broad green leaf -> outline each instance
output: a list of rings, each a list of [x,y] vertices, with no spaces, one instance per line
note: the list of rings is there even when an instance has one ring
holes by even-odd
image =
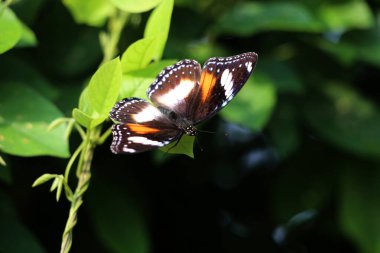
[[[271,80],[263,74],[255,72],[251,78],[247,82],[242,89],[226,108],[221,111],[221,115],[227,120],[247,126],[255,130],[260,130],[265,126],[271,115],[276,103],[276,90]]]
[[[72,114],[73,118],[81,125],[89,129],[93,128],[100,124],[104,121],[104,118],[102,117],[98,118],[100,117],[93,118],[85,113],[79,109],[78,108],[74,108]]]
[[[16,45],[20,38],[22,33],[22,25],[13,12],[8,7],[4,7],[2,3],[0,1],[0,54],[1,54],[7,51]]]
[[[17,47],[29,47],[36,46],[38,43],[34,33],[31,29],[24,24],[22,24],[22,31],[21,36],[16,46]]]
[[[93,0],[89,1],[77,0],[63,0],[63,2],[70,11],[77,23],[81,23],[86,24],[92,26],[102,26],[106,20],[115,10],[113,6],[109,0]]]
[[[98,69],[91,79],[88,86],[87,93],[88,98],[92,108],[97,112],[100,116],[107,117],[109,112],[115,103],[118,96],[121,84],[122,75],[121,70],[121,66],[119,58],[117,58],[104,64]]]
[[[159,60],[156,56],[156,52],[157,46],[160,41],[159,35],[155,37],[143,38],[131,44],[123,54],[121,59],[122,69],[123,73],[125,74],[131,71],[141,69],[147,66],[150,62],[154,61]]]
[[[379,186],[380,178],[380,170],[371,164],[368,168],[364,168],[362,163],[353,168],[346,167],[343,174],[341,186],[340,213],[339,217],[342,230],[349,237],[360,247],[360,252],[367,253],[380,252],[380,219],[379,215],[380,211],[380,198],[379,200],[380,190]]]
[[[1,82],[7,83],[8,82],[27,83],[29,87],[31,87],[39,93],[50,100],[54,100],[58,98],[59,93],[56,87],[55,87],[40,73],[28,62],[15,57],[11,57],[4,55],[1,60],[0,63],[1,74],[0,78]],[[22,73],[22,75],[19,74]]]
[[[357,60],[364,61],[377,66],[380,66],[380,57],[377,56],[380,54],[380,29],[375,28],[364,31],[357,31],[348,33],[342,36],[338,43],[332,41],[322,40],[318,40],[311,43],[313,43],[323,50],[335,56],[338,60],[344,64],[352,64]]]
[[[378,127],[380,124],[380,110],[375,104],[368,100],[353,89],[346,86],[335,83],[330,83],[323,87],[324,91],[326,97],[318,97],[316,95],[308,100],[305,106],[304,114],[309,123],[323,138],[341,148],[354,153],[368,157],[378,158],[380,155],[380,133]]]
[[[68,143],[65,137],[65,128],[63,125],[51,131],[46,130],[50,124],[54,119],[64,116],[52,103],[35,91],[21,84],[15,83],[3,83],[0,87],[0,149],[4,152],[15,155],[24,156],[50,155],[60,157],[69,157]]]
[[[124,11],[132,13],[138,13],[145,12],[153,8],[158,5],[161,1],[162,0],[108,0],[112,3],[117,7]]]
[[[168,145],[161,148],[160,149],[161,151],[173,154],[183,154],[188,156],[194,159],[193,146],[195,138],[194,136],[183,135],[179,141],[178,142],[176,141]]]
[[[145,38],[149,37],[153,37],[162,34],[166,34],[166,37],[169,34],[170,24],[173,8],[174,2],[173,0],[162,0],[162,1],[152,12],[148,20],[145,28],[144,35]],[[166,38],[165,39],[166,42]]]
[[[228,33],[246,36],[254,34],[263,31],[291,31],[314,32],[320,32],[323,27],[319,21],[307,7],[301,3],[295,2],[279,2],[241,2],[236,4],[222,16],[214,30],[220,33]]]
[[[163,0],[158,7],[154,9],[149,18],[147,22],[146,27],[144,33],[144,38],[157,37],[154,59],[156,60],[161,59],[164,49],[168,36],[170,27],[170,23],[174,4],[174,0]]]
[[[123,72],[124,74],[135,70],[142,69],[152,62],[158,61],[161,59],[168,35],[170,26],[171,16],[173,8],[173,0],[163,0],[159,6],[152,12],[148,20],[144,34],[144,38],[141,39],[131,44],[123,54],[121,60]]]
[[[154,81],[157,75],[166,67],[171,65],[176,62],[173,60],[165,60],[156,62],[149,65],[145,68],[140,70],[132,71],[124,75],[121,89],[119,98],[133,97],[146,98],[146,92],[148,88]]]
[[[113,182],[107,182],[104,178],[100,180],[95,180],[92,188],[93,192],[91,192],[89,202],[93,227],[95,233],[99,236],[100,241],[109,252],[120,253],[128,252],[139,253],[146,253],[150,252],[150,242],[147,224],[139,198],[135,191],[127,191],[131,188],[128,183],[126,185],[120,186]]]
[[[81,96],[80,103],[83,106],[89,106],[83,108],[83,113],[87,114],[91,118],[97,121],[103,122],[108,116],[110,110],[111,110],[117,99],[119,94],[122,79],[121,68],[119,58],[117,58],[104,64],[100,67],[92,77],[87,88],[86,88]]]
[[[317,12],[319,17],[323,22],[327,29],[332,30],[338,30],[342,31],[356,28],[363,29],[372,27],[374,23],[374,19],[370,9],[366,1],[360,0],[353,0],[349,1],[345,1],[331,2],[326,4],[321,4]]]
[[[11,202],[1,191],[0,193],[0,252],[15,253],[25,252],[32,253],[42,253],[46,252],[36,238],[32,233],[16,216],[16,212],[11,204]]]

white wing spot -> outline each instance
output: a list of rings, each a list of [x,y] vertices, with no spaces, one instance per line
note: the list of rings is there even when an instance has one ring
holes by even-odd
[[[137,150],[129,148],[126,146],[124,146],[123,149],[124,152],[133,153],[137,152],[135,151]]]
[[[225,69],[222,74],[221,80],[221,84],[224,88],[225,92],[225,97],[228,98],[233,92],[233,86],[232,73],[227,69]]]
[[[164,146],[164,143],[157,141],[151,140],[145,137],[139,136],[131,136],[133,137],[129,137],[128,140],[134,143],[145,144],[143,145],[159,146],[159,147]]]
[[[156,108],[150,105],[146,107],[141,111],[136,114],[132,115],[132,118],[137,122],[144,122],[151,121],[160,116],[161,116],[161,112]]]
[[[246,62],[245,65],[247,69],[248,72],[251,72],[252,70],[252,62]]]
[[[195,84],[194,82],[188,79],[183,79],[177,86],[169,91],[165,94],[163,95],[158,97],[157,99],[161,104],[165,104],[171,106],[169,107],[173,107],[181,101],[186,98],[193,89]]]

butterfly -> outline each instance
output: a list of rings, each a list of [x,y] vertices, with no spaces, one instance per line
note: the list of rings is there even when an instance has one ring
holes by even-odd
[[[111,151],[116,154],[125,153],[138,153],[161,147],[180,139],[183,133],[194,137],[197,133],[196,125],[210,118],[229,103],[247,81],[254,69],[258,59],[257,53],[249,52],[229,57],[216,57],[208,59],[202,68],[196,60],[182,60],[171,66],[164,68],[147,90],[147,96],[152,103],[140,98],[126,98],[116,103],[110,113],[110,117],[115,123],[112,127],[113,140],[111,146]]]

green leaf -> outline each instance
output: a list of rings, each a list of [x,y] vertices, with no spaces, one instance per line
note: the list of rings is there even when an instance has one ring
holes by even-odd
[[[276,90],[271,80],[266,75],[255,72],[251,78],[247,82],[242,89],[226,108],[221,111],[221,115],[227,120],[247,126],[255,130],[260,130],[265,126],[271,115],[276,103]]]
[[[87,87],[83,91],[79,100],[79,109],[75,108],[72,113],[75,120],[87,128],[92,128],[98,125],[108,118],[109,111],[111,110],[117,99],[120,91],[121,82],[122,82],[121,66],[119,58],[117,58],[104,64],[100,67],[92,77]]]
[[[115,11],[115,9],[109,0],[93,0],[89,1],[77,0],[63,0],[63,2],[72,14],[76,22],[80,24],[86,24],[91,26],[95,26],[99,27],[103,25],[108,17]]]
[[[145,0],[141,1],[131,0],[110,0],[110,2],[114,4],[117,7],[124,11],[132,13],[138,13],[145,12],[153,8],[158,5],[161,1],[162,0]]]
[[[360,0],[353,0],[347,1],[335,2],[327,3],[320,5],[317,11],[319,17],[323,22],[327,29],[332,30],[364,29],[372,27],[375,21],[370,9],[366,1]],[[336,14],[339,13],[339,15]]]
[[[354,153],[368,157],[378,158],[380,155],[380,133],[378,127],[380,124],[380,110],[375,104],[368,100],[350,87],[334,83],[330,83],[323,87],[324,93],[323,97],[314,96],[308,100],[305,106],[304,115],[309,123],[323,138],[341,148]]]
[[[291,31],[314,32],[321,32],[323,27],[319,21],[307,7],[301,3],[291,2],[280,2],[241,2],[236,4],[221,17],[215,29],[219,33],[229,33],[244,36],[251,35],[263,31]]]
[[[176,141],[168,145],[161,148],[159,149],[162,151],[167,153],[176,154],[183,154],[188,156],[194,159],[193,146],[195,138],[194,136],[183,135],[179,141],[179,142]]]
[[[56,87],[55,87],[29,63],[25,61],[15,57],[8,57],[5,54],[0,61],[0,68],[2,72],[0,77],[2,82],[6,83],[9,82],[26,83],[32,88],[42,95],[50,100],[54,100],[58,98],[59,93]],[[19,74],[22,73],[22,75]]]
[[[57,128],[52,131],[47,131],[49,124],[56,118],[62,117],[62,113],[49,101],[33,90],[21,84],[15,83],[3,83],[0,87],[0,149],[4,152],[15,155],[24,156],[50,155],[60,157],[69,157],[68,143],[65,139],[65,127],[63,126]]]
[[[0,193],[0,252],[15,253],[25,252],[32,253],[42,253],[46,252],[36,238],[32,233],[16,216],[16,212],[11,204],[10,200],[1,192]]]
[[[8,7],[4,7],[2,3],[0,1],[0,54],[1,54],[7,51],[16,45],[20,38],[22,33],[22,26],[20,22],[12,11]]]
[[[127,49],[123,54],[121,60],[123,72],[124,74],[132,71],[145,68],[149,63],[157,61],[161,59],[163,52],[168,36],[170,26],[171,16],[174,4],[173,0],[163,0],[159,6],[152,12],[147,22],[146,28],[144,32],[144,38],[137,41],[130,45]]]
[[[369,253],[376,252],[380,252],[380,220],[379,216],[380,210],[380,198],[379,200],[380,190],[379,186],[380,178],[380,170],[371,164],[368,168],[363,168],[363,164],[361,163],[354,168],[346,167],[342,178],[341,191],[342,197],[340,202],[340,215],[339,215],[341,227],[344,233],[352,239],[359,247],[361,252]]]
[[[160,38],[156,42],[156,46],[154,59],[156,60],[161,59],[167,39],[169,34],[171,18],[174,4],[174,0],[163,0],[158,7],[154,9],[149,18],[147,22],[146,27],[144,33],[144,37],[147,38],[153,37]]]
[[[123,75],[122,86],[120,92],[120,98],[133,97],[146,98],[146,92],[148,88],[154,81],[157,75],[166,67],[171,65],[176,62],[173,60],[165,60],[157,62],[148,65],[146,68],[129,72],[128,74]]]
[[[141,207],[138,196],[135,192],[128,191],[128,184],[120,186],[113,182],[107,182],[104,178],[94,182],[89,200],[92,222],[95,232],[103,244],[110,252],[121,253],[127,252],[140,253],[146,253],[150,252],[150,244],[148,230],[142,207]]]
[[[317,40],[311,43],[318,45],[318,47],[336,57],[341,63],[346,64],[352,64],[356,61],[360,60],[380,67],[380,59],[378,56],[380,53],[380,29],[375,28],[364,31],[357,31],[348,33],[343,36],[338,43],[332,41],[322,40]]]
[[[97,116],[96,119],[101,118],[105,119],[108,118],[109,111],[111,110],[117,99],[119,94],[122,79],[121,66],[119,58],[117,58],[104,64],[98,69],[91,79],[87,91],[87,97],[90,104],[90,110],[95,111]]]
[[[49,174],[47,173],[40,176],[40,177],[36,179],[32,185],[32,187],[35,187],[45,183],[50,180],[56,178],[57,175],[55,174]]]
[[[92,118],[88,115],[79,109],[78,108],[74,108],[72,114],[73,118],[81,125],[89,129],[91,129],[97,126],[103,122],[104,120],[104,118]]]
[[[31,29],[24,24],[20,24],[22,25],[22,31],[20,39],[17,44],[16,47],[28,47],[37,46],[38,43],[34,33]]]
[[[151,62],[159,59],[155,58],[157,54],[156,51],[158,43],[160,40],[159,36],[155,37],[144,38],[139,40],[130,45],[127,49],[123,54],[121,59],[122,69],[123,73],[125,74],[132,71],[144,68]]]

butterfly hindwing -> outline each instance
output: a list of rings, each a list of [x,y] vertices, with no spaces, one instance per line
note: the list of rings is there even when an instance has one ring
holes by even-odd
[[[229,103],[232,99],[244,85],[253,71],[257,61],[257,53],[245,53],[238,55],[224,58],[220,57],[211,58],[205,63],[201,73],[199,93],[195,95],[194,94],[188,114],[189,119],[195,124],[209,118]]]
[[[180,137],[181,131],[159,110],[145,100],[136,98],[128,98],[117,103],[112,110],[109,117],[118,123],[112,125],[113,141],[110,148],[113,153],[137,153],[157,148],[166,145]]]
[[[147,95],[153,104],[170,112],[174,112],[179,117],[185,118],[193,96],[199,88],[199,83],[201,72],[201,67],[199,63],[193,60],[182,60],[173,65],[166,68],[158,75],[154,83],[148,88]]]

